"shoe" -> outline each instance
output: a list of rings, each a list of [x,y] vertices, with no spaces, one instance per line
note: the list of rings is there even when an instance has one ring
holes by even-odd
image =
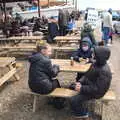
[[[89,119],[91,118],[87,115],[83,116],[73,116],[72,115],[71,120],[91,120],[93,119]]]
[[[109,47],[113,46],[111,44],[107,44],[108,48]]]

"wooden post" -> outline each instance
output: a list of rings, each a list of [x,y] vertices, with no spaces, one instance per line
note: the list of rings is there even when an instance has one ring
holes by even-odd
[[[75,8],[77,11],[77,0],[75,2]]]
[[[66,0],[66,5],[68,1]]]
[[[3,2],[3,7],[5,18],[4,17],[4,21],[5,23],[7,18],[6,15],[6,4],[7,3]]]
[[[40,4],[40,0],[38,0],[38,15],[40,18],[40,6],[41,8]]]
[[[73,6],[75,2],[75,1],[76,0],[73,0]]]
[[[6,4],[7,3],[3,2],[3,6],[4,16],[4,31],[7,38],[6,24],[7,17],[6,14]]]
[[[50,6],[49,1],[49,0],[48,1],[48,8]]]

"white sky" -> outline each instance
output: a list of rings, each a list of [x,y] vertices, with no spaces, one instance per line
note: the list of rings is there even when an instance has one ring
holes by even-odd
[[[107,9],[111,8],[116,10],[120,10],[120,0],[77,0],[78,4],[78,8],[81,9],[85,9],[87,7],[92,7],[100,9]],[[71,1],[73,0],[69,0],[67,1]]]

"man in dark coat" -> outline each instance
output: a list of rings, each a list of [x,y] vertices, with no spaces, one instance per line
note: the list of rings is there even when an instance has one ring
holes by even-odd
[[[57,23],[54,17],[51,17],[48,24],[48,30],[49,34],[48,41],[50,43],[54,42],[54,38],[59,35],[59,32]]]
[[[87,108],[85,108],[82,106],[84,102],[85,102],[91,99],[98,99],[104,96],[105,94],[108,90],[109,89],[112,77],[111,71],[107,63],[107,59],[108,60],[110,56],[110,52],[109,48],[100,46],[102,47],[96,47],[94,51],[94,55],[95,61],[92,65],[88,72],[78,81],[80,82],[75,83],[75,90],[79,92],[79,94],[71,98],[71,104],[72,110],[74,115],[80,117],[78,120],[89,120]]]
[[[37,53],[36,53],[29,58],[30,65],[29,74],[29,79],[28,83],[31,90],[34,92],[41,94],[47,94],[54,90],[56,87],[60,87],[60,86],[57,80],[52,79],[55,77],[56,77],[59,71],[59,66],[55,65],[53,65],[51,64],[51,60],[49,59],[49,55],[51,55],[51,48],[48,44],[44,43],[46,45],[41,45],[37,47]]]
[[[66,35],[66,31],[68,22],[68,18],[65,12],[66,11],[64,11],[60,9],[59,12],[58,20],[59,30],[60,36],[65,36]]]

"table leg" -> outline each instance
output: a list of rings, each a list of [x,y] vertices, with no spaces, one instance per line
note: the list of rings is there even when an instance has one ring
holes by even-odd
[[[20,80],[20,78],[18,74],[14,74],[13,76],[15,77],[16,81]],[[9,70],[12,70],[14,68],[13,65],[14,64],[9,64],[11,65],[8,65]]]

